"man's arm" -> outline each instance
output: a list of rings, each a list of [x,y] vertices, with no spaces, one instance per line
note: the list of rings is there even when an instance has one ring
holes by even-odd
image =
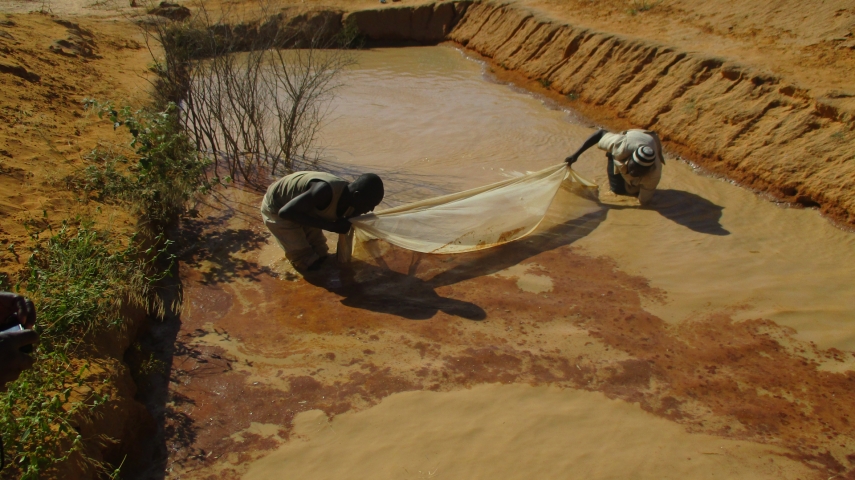
[[[334,222],[330,222],[311,215],[314,210],[327,208],[334,197],[332,187],[326,182],[319,181],[314,183],[309,190],[295,197],[280,209],[278,213],[279,217],[302,225],[343,234],[350,230],[351,225],[345,218]]]
[[[571,165],[577,161],[580,155],[591,147],[597,144],[602,137],[607,131],[603,129],[600,129],[583,142],[583,144],[572,154],[565,159],[568,165]]]

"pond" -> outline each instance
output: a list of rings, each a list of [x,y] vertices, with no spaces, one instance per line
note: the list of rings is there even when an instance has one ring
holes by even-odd
[[[711,478],[716,477],[791,478],[816,476],[813,460],[826,452],[843,463],[855,444],[847,416],[855,407],[850,375],[855,347],[855,235],[836,228],[813,211],[785,208],[720,179],[703,176],[681,160],[669,156],[653,208],[637,209],[633,200],[615,197],[600,189],[600,207],[580,218],[565,219],[560,193],[539,232],[518,242],[470,254],[431,257],[392,249],[380,258],[362,258],[346,269],[331,265],[305,278],[290,269],[259,219],[260,194],[235,188],[224,188],[198,206],[200,215],[183,223],[181,271],[185,303],[177,338],[165,427],[169,469],[183,478],[382,478],[549,478],[571,470],[578,478]],[[489,68],[452,47],[442,46],[361,51],[347,75],[321,142],[327,148],[317,167],[350,178],[368,170],[385,178],[387,195],[381,208],[471,188],[559,163],[595,129],[570,111],[521,90],[490,80]],[[605,155],[594,147],[574,167],[582,176],[605,186]]]

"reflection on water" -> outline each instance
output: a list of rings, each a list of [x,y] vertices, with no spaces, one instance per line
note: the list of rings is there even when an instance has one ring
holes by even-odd
[[[669,292],[666,303],[649,305],[657,315],[674,323],[725,309],[740,318],[765,317],[798,330],[798,336],[821,345],[855,350],[855,326],[850,323],[855,306],[855,236],[832,226],[814,211],[781,208],[725,181],[699,176],[685,163],[669,160],[652,207],[640,210],[630,201],[600,192],[608,214],[593,233],[575,244],[594,254],[614,257],[622,270],[649,278],[653,285]],[[369,170],[381,174],[389,185],[384,207],[469,188],[558,163],[594,130],[579,124],[572,113],[545,107],[537,98],[506,86],[483,81],[481,64],[450,48],[377,49],[360,57],[338,99],[334,119],[324,130],[324,143],[329,146],[323,167],[350,175]],[[593,147],[574,167],[584,176],[606,186],[605,154]]]

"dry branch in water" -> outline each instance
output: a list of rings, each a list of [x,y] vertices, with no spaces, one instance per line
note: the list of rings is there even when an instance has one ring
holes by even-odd
[[[264,183],[264,174],[289,173],[295,160],[314,161],[319,153],[316,143],[318,132],[328,114],[343,69],[354,62],[352,56],[344,47],[340,16],[330,13],[298,17],[286,22],[284,14],[270,15],[267,4],[261,4],[251,20],[240,21],[232,11],[224,10],[215,18],[201,2],[190,19],[180,22],[158,19],[147,23],[148,36],[163,48],[164,56],[156,65],[162,83],[157,90],[162,99],[175,101],[181,105],[184,126],[199,150],[212,156],[215,177],[223,173],[232,178],[240,178],[251,184]]]

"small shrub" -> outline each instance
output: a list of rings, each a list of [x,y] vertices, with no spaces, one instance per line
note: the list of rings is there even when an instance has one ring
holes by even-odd
[[[366,42],[366,38],[359,29],[356,20],[354,16],[351,16],[344,22],[342,30],[338,34],[335,43],[339,45],[340,48],[363,49]]]
[[[88,365],[84,364],[75,368],[67,355],[60,350],[47,353],[38,353],[35,365],[23,373],[18,380],[9,384],[7,391],[0,396],[0,423],[8,466],[4,470],[4,474],[15,472],[17,476],[4,477],[26,480],[44,478],[57,465],[66,461],[75,454],[80,454],[90,469],[102,472],[106,471],[105,465],[85,456],[83,438],[75,428],[75,422],[79,416],[93,411],[110,399],[108,395],[94,393],[82,399],[77,392],[83,385],[88,372]]]
[[[627,12],[631,15],[634,16],[639,13],[642,13],[650,10],[660,3],[661,3],[661,0],[656,1],[644,0],[629,0],[630,7]]]
[[[93,230],[91,222],[81,221],[75,223],[64,222],[60,230],[42,239],[39,231],[32,234],[35,245],[26,266],[26,274],[15,290],[23,289],[34,302],[38,311],[36,329],[40,335],[40,343],[34,353],[35,364],[16,381],[8,384],[8,390],[0,395],[0,423],[8,466],[3,470],[4,478],[34,479],[51,477],[58,465],[73,457],[84,469],[108,476],[112,475],[104,464],[89,457],[85,450],[85,440],[75,427],[88,416],[97,415],[99,407],[111,399],[109,395],[99,391],[99,383],[95,383],[86,361],[76,360],[80,353],[93,350],[89,340],[98,332],[122,327],[120,311],[125,302],[158,310],[162,306],[151,301],[150,289],[163,275],[152,275],[152,265],[171,244],[157,237],[153,243],[163,247],[143,249],[134,236],[121,242],[107,232]]]
[[[103,201],[121,201],[132,206],[153,232],[171,222],[184,211],[186,202],[197,192],[207,192],[211,185],[206,176],[206,169],[210,163],[207,157],[198,153],[181,128],[176,105],[171,103],[162,111],[132,110],[127,106],[118,111],[111,104],[87,100],[86,106],[97,111],[100,116],[108,116],[116,128],[124,126],[129,130],[133,138],[129,145],[138,161],[133,165],[126,157],[99,150],[92,152],[87,158],[94,163],[79,174],[70,183],[85,192],[87,196],[93,192]],[[128,164],[124,169],[118,168],[123,164]]]
[[[256,187],[266,187],[265,175],[291,172],[294,161],[313,162],[321,152],[316,144],[319,131],[326,117],[342,71],[355,61],[346,49],[361,46],[364,40],[353,17],[349,17],[342,27],[336,15],[296,15],[283,24],[284,17],[267,17],[266,1],[261,0],[259,14],[252,13],[238,26],[231,10],[226,8],[218,14],[202,2],[197,4],[192,18],[182,22],[169,22],[161,19],[143,23],[146,42],[161,47],[152,50],[157,89],[154,98],[157,106],[173,102],[181,104],[184,127],[198,150],[209,153],[216,173],[223,167],[230,178],[239,178]]]
[[[545,88],[549,89],[553,81],[546,79],[540,78],[537,80],[540,85]]]
[[[66,222],[58,232],[37,244],[27,263],[28,275],[23,285],[29,295],[38,306],[39,316],[38,329],[42,342],[42,348],[50,350],[54,345],[77,344],[85,336],[93,331],[118,327],[121,323],[120,309],[123,303],[129,301],[138,305],[145,305],[149,296],[149,287],[163,276],[149,276],[150,266],[164,250],[156,251],[154,247],[143,250],[138,244],[136,237],[130,237],[127,246],[121,246],[105,232],[95,231],[87,221],[72,225]],[[171,241],[161,242],[157,238],[154,244],[163,243],[163,249],[170,245]]]

